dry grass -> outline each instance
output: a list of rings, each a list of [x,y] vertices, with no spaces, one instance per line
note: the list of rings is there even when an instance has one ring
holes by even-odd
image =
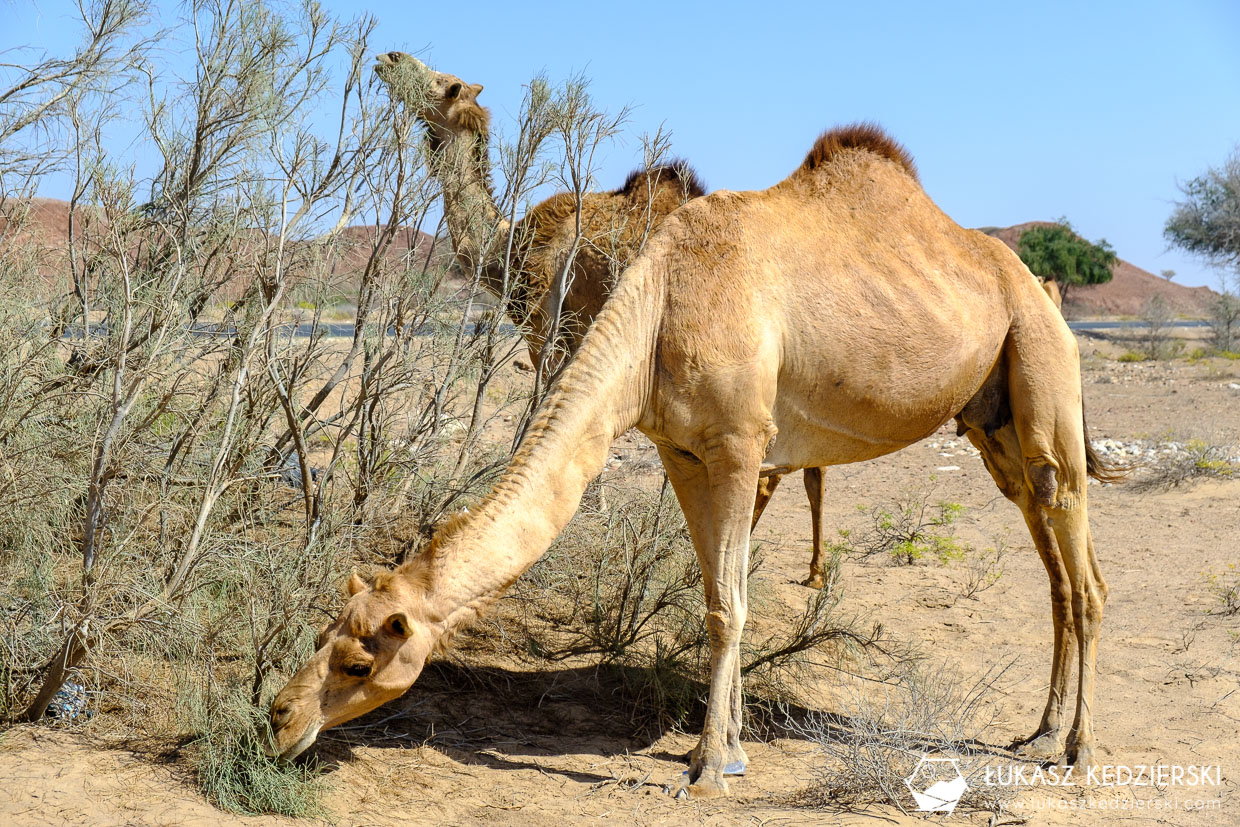
[[[997,667],[979,675],[964,676],[940,664],[906,659],[895,674],[877,683],[850,676],[835,685],[833,695],[843,701],[838,713],[811,715],[807,720],[790,722],[790,727],[819,748],[812,785],[797,798],[802,805],[860,810],[874,804],[891,805],[907,813],[915,808],[906,782],[924,757],[953,759],[970,787],[960,802],[959,808],[997,812],[1012,791],[982,783],[987,767],[1012,761],[1009,751],[984,741],[983,735],[997,719],[997,690],[1007,669]]]
[[[1129,484],[1134,492],[1162,491],[1189,486],[1196,482],[1208,479],[1230,479],[1240,471],[1240,466],[1235,462],[1236,449],[1208,443],[1202,440],[1191,440],[1183,445],[1183,450],[1167,455],[1160,454],[1155,460],[1138,465],[1142,473]]]

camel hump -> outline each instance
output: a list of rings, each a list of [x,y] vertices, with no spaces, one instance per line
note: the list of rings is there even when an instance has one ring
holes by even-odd
[[[697,173],[689,163],[682,159],[673,159],[668,162],[650,167],[636,169],[630,173],[621,187],[613,192],[614,195],[630,196],[647,194],[662,186],[675,186],[679,188],[682,196],[686,200],[703,196],[708,191]]]
[[[868,151],[899,164],[915,181],[920,182],[915,163],[909,151],[889,135],[877,124],[872,122],[861,122],[834,128],[824,133],[817,139],[794,176],[811,172],[830,163],[843,150],[859,150]]]

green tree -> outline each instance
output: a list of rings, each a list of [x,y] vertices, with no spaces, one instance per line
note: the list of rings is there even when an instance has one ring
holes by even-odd
[[[1019,239],[1019,256],[1035,275],[1058,282],[1062,296],[1066,302],[1070,288],[1080,285],[1100,284],[1110,281],[1117,256],[1105,239],[1092,243],[1079,236],[1064,217],[1052,225],[1034,227],[1024,232]]]
[[[1240,146],[1221,165],[1208,168],[1204,174],[1179,187],[1186,200],[1177,203],[1164,228],[1164,235],[1169,243],[1201,258],[1210,264],[1226,270],[1240,271]]]
[[[1213,348],[1225,352],[1234,352],[1240,344],[1240,146],[1221,165],[1208,168],[1204,174],[1179,187],[1186,200],[1177,203],[1164,228],[1164,236],[1172,246],[1181,248],[1221,270],[1221,294],[1211,304],[1208,320],[1213,334]]]

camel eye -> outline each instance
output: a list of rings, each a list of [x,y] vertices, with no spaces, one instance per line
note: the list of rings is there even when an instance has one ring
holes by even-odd
[[[342,670],[347,674],[353,677],[364,678],[370,675],[372,666],[368,663],[355,663],[346,665]]]
[[[394,62],[398,62],[400,58],[400,52],[394,51],[389,52],[387,56]]]

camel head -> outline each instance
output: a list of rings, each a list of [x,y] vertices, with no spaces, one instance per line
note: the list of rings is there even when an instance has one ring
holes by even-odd
[[[357,717],[403,694],[417,679],[442,632],[442,621],[433,617],[426,600],[428,585],[426,577],[409,568],[379,574],[369,586],[354,573],[344,587],[349,599],[339,617],[324,628],[317,641],[317,651],[277,695],[270,708],[271,752],[289,761],[311,745],[319,732]]]
[[[483,85],[466,83],[456,76],[435,71],[411,55],[396,50],[376,56],[375,73],[387,84],[393,97],[401,101],[441,139],[463,133],[477,133],[485,130],[489,122],[489,112],[477,103],[477,97],[483,90]]]

